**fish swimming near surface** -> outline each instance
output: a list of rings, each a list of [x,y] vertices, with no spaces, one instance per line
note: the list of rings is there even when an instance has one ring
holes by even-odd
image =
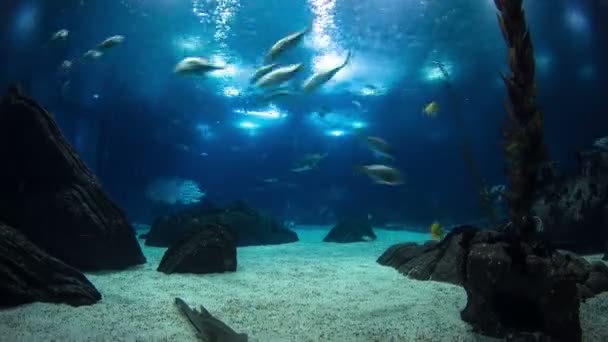
[[[86,60],[94,60],[99,58],[103,56],[103,53],[97,50],[89,50],[83,54],[82,58]]]
[[[367,175],[373,181],[378,184],[397,186],[404,184],[403,178],[401,173],[398,169],[386,165],[378,164],[372,164],[370,165],[366,165],[356,166],[355,169],[356,172]]]
[[[272,64],[266,65],[261,67],[257,69],[252,77],[251,76],[250,83],[252,84],[256,83],[260,78],[268,73],[278,66],[277,62]]]
[[[265,101],[271,101],[284,97],[289,96],[294,94],[294,92],[288,89],[278,89],[259,96],[259,99]]]
[[[303,63],[293,64],[281,67],[271,71],[260,78],[255,84],[258,88],[268,88],[279,85],[291,79],[303,68]]]
[[[333,68],[327,70],[314,73],[311,77],[304,81],[302,88],[304,92],[312,92],[326,83],[330,80],[341,70],[349,63],[351,56],[351,51],[349,51],[346,58],[342,64]]]
[[[69,37],[70,31],[66,29],[62,29],[60,30],[59,30],[54,33],[53,34],[50,39],[50,42],[61,41],[65,41]]]
[[[281,54],[288,50],[293,48],[299,44],[302,40],[305,34],[310,31],[310,27],[305,28],[299,31],[288,35],[284,37],[279,40],[271,47],[266,56],[266,61],[271,61],[277,58]]]
[[[212,64],[205,59],[200,57],[187,57],[182,60],[175,65],[174,69],[174,73],[181,75],[196,75],[198,76],[214,71],[225,69],[225,67]]]
[[[425,116],[432,118],[436,117],[438,112],[440,108],[438,103],[435,101],[433,101],[425,105],[422,111]]]
[[[97,46],[97,50],[105,50],[113,48],[121,44],[125,41],[125,37],[121,35],[115,35],[106,39],[99,44]]]
[[[226,324],[210,314],[202,305],[199,310],[190,308],[181,298],[175,298],[175,304],[182,313],[190,322],[196,330],[197,335],[201,340],[211,342],[248,342],[248,336],[243,333],[238,333],[231,328]]]

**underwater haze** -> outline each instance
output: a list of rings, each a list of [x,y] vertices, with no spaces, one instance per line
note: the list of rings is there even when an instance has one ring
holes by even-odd
[[[468,139],[479,173],[489,185],[504,184],[501,127],[507,117],[502,107],[507,95],[499,73],[506,70],[506,49],[495,17],[493,0],[416,1],[410,0],[368,1],[311,0],[307,1],[249,0],[195,1],[159,0],[90,1],[33,1],[4,1],[2,84],[16,80],[55,115],[64,132],[109,191],[135,221],[150,222],[162,210],[148,194],[151,183],[191,180],[198,183],[207,200],[222,203],[243,199],[287,220],[306,223],[326,223],[353,212],[365,211],[381,220],[425,225],[436,218],[450,223],[476,220],[481,217],[474,181],[462,156],[463,141]],[[574,152],[607,132],[608,120],[603,112],[607,75],[605,42],[608,30],[603,20],[608,12],[606,1],[528,1],[526,5],[536,53],[540,103],[546,114],[546,140],[554,160],[567,166],[574,161]],[[295,93],[266,101],[248,81],[270,48],[279,38],[311,26],[300,45],[282,54],[280,64],[303,63],[304,69],[285,85]],[[392,164],[402,172],[405,181],[398,187],[377,185],[352,169],[358,165],[384,162],[368,149],[361,136],[379,136],[394,148]],[[227,67],[201,77],[182,77],[172,72],[178,61],[195,55]],[[352,60],[323,87],[307,95],[296,90],[310,73],[339,65],[351,50]],[[92,61],[81,56],[104,39],[116,34],[126,37],[124,43]],[[328,155],[313,171],[291,173],[292,164],[310,152]],[[51,35],[62,28],[70,31],[66,40],[48,43]],[[434,100],[440,108],[435,117],[424,115],[423,108]],[[64,61],[72,61],[70,68],[61,68]],[[449,73],[444,77],[437,62]]]
[[[0,341],[345,341],[560,341],[608,341],[608,117],[605,110],[608,91],[608,0],[524,0],[478,0],[0,0],[0,88],[8,91],[0,102],[0,303]]]

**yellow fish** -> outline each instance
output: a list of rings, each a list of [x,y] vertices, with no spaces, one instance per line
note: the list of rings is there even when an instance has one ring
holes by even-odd
[[[432,118],[436,117],[438,112],[440,108],[438,103],[435,101],[433,101],[429,103],[423,108],[423,114],[428,117]]]
[[[430,227],[431,238],[434,240],[440,240],[442,239],[444,234],[443,227],[438,222],[434,222]]]

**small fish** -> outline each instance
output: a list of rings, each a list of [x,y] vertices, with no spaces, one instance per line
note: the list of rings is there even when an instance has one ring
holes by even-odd
[[[202,75],[213,71],[225,69],[225,67],[216,65],[209,63],[206,59],[199,57],[187,57],[182,60],[175,65],[174,69],[174,73],[181,75]]]
[[[353,99],[352,104],[359,108],[363,107],[362,106],[360,102],[355,100],[354,101]]]
[[[73,62],[70,60],[64,60],[61,65],[60,67],[64,72],[68,72],[72,67],[73,66]]]
[[[273,70],[260,78],[255,84],[258,87],[263,88],[267,88],[279,85],[291,79],[298,72],[303,68],[303,63],[284,66]]]
[[[70,33],[70,31],[66,29],[61,29],[56,32],[51,36],[50,41],[51,42],[60,41],[66,41]]]
[[[438,112],[440,108],[438,103],[436,101],[432,101],[424,106],[423,110],[423,114],[428,117],[432,118],[436,117]]]
[[[293,172],[303,172],[312,170],[316,168],[319,164],[327,155],[327,153],[319,154],[318,152],[313,154],[308,154],[304,155],[301,159],[296,162],[291,170]]]
[[[271,101],[282,97],[289,96],[294,94],[294,92],[287,89],[279,89],[260,96],[260,99],[264,101]]]
[[[383,139],[378,137],[372,136],[367,136],[366,139],[367,144],[369,149],[382,155],[384,155],[391,156],[392,152],[392,147]]]
[[[297,32],[291,34],[277,41],[270,49],[266,56],[266,60],[271,61],[277,58],[281,54],[290,49],[298,45],[302,40],[304,36],[310,29],[310,27],[301,30]]]
[[[379,184],[395,186],[401,185],[404,183],[403,178],[400,171],[395,168],[386,165],[378,164],[374,164],[370,165],[363,165],[355,167],[356,172],[364,174],[371,178],[375,183]]]
[[[314,74],[306,80],[304,82],[302,86],[303,91],[309,93],[317,89],[330,80],[341,70],[349,63],[351,56],[351,51],[349,51],[346,58],[342,64],[338,66],[324,71],[318,72]]]
[[[443,238],[444,234],[443,228],[441,224],[437,222],[435,222],[431,224],[430,229],[431,238],[434,240],[440,240]]]
[[[102,55],[103,57],[103,53],[97,50],[87,50],[89,51],[85,52],[82,58],[88,60],[92,60],[100,58]]]
[[[274,63],[272,64],[266,65],[261,67],[257,69],[252,77],[251,76],[250,83],[252,84],[256,83],[260,78],[268,73],[274,69],[278,64]]]
[[[103,50],[110,49],[123,43],[125,39],[125,37],[121,35],[115,35],[106,39],[99,44],[98,43],[97,49],[99,50]]]
[[[268,178],[263,180],[264,183],[270,183],[268,184],[277,183],[279,180],[276,178]]]
[[[593,144],[594,147],[604,150],[608,150],[608,136],[604,137],[603,137],[596,140]]]

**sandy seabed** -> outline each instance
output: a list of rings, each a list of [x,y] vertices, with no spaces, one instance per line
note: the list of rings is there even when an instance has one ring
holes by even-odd
[[[304,227],[297,230],[301,242],[275,246],[238,248],[238,269],[236,273],[205,275],[165,275],[155,270],[166,249],[141,246],[149,262],[144,265],[118,272],[86,273],[88,277],[103,295],[103,299],[95,305],[76,308],[65,305],[37,303],[0,311],[0,341],[196,341],[195,332],[173,303],[175,297],[181,297],[191,306],[203,305],[213,314],[240,332],[246,332],[252,341],[489,341],[495,340],[472,333],[470,327],[458,317],[466,302],[466,294],[461,287],[436,282],[410,280],[391,268],[378,265],[375,260],[393,243],[408,241],[423,242],[429,235],[404,231],[396,232],[377,229],[378,241],[348,244],[321,243],[329,227]],[[608,341],[608,292],[581,304],[581,321],[585,341]]]

